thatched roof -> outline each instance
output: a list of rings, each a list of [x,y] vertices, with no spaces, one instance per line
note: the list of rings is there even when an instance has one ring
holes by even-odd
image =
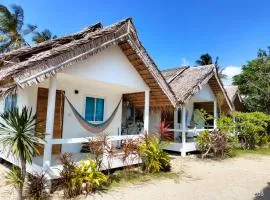
[[[223,86],[217,74],[215,65],[204,65],[206,66],[190,67],[183,67],[170,69],[162,71],[162,73],[168,83],[172,89],[177,99],[181,103],[187,103],[189,99],[201,89],[204,84],[208,83],[215,94],[216,95],[221,92],[222,93],[226,103],[226,108],[228,111],[232,109],[231,103]]]
[[[64,68],[70,66],[79,61],[84,60],[97,53],[113,45],[118,45],[123,51],[136,69],[151,89],[150,98],[157,101],[162,100],[163,104],[177,106],[177,102],[173,93],[153,61],[139,40],[137,33],[131,18],[127,18],[127,19],[106,27],[103,27],[101,23],[90,26],[77,33],[65,36],[49,41],[44,42],[32,47],[26,47],[3,54],[0,55],[0,96],[3,96],[15,90],[19,87],[22,88],[40,83],[51,76],[53,76]]]
[[[225,89],[227,93],[229,98],[232,103],[235,110],[242,111],[243,107],[243,100],[241,96],[240,95],[239,89],[238,86],[225,86]]]

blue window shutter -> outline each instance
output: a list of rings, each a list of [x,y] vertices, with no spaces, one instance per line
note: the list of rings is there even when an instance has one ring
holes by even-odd
[[[88,121],[94,121],[95,104],[95,99],[91,97],[86,97],[86,101],[85,112],[85,119]]]
[[[17,94],[13,94],[15,95],[12,95],[11,104],[11,109],[15,109],[17,106]]]
[[[103,121],[104,111],[104,99],[97,98],[96,101],[96,110],[95,121]]]
[[[10,110],[11,104],[11,97],[9,94],[7,97],[6,95],[5,102],[5,107],[4,111],[6,112]]]

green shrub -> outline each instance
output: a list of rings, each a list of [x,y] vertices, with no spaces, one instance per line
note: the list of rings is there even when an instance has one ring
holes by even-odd
[[[83,193],[86,193],[93,192],[98,189],[100,189],[103,185],[103,184],[107,183],[107,176],[98,170],[99,168],[98,163],[96,162],[91,158],[85,161],[83,161],[78,165],[72,160],[71,155],[72,154],[66,153],[61,158],[63,169],[60,173],[60,174],[64,188],[64,197],[66,198],[70,198],[75,197]]]
[[[260,143],[261,136],[266,134],[266,132],[268,125],[270,121],[270,116],[265,114],[261,112],[257,112],[247,113],[235,112],[234,115],[236,119],[236,131],[237,131],[239,135],[240,141],[242,144],[243,148],[248,149],[255,149],[257,144],[258,146]]]
[[[201,132],[196,139],[197,147],[198,150],[202,152],[202,159],[206,156],[213,155],[211,156],[216,157],[223,158],[227,156],[231,157],[235,155],[235,151],[238,147],[238,141],[237,137],[233,136],[229,136],[229,134],[225,134],[224,132],[217,130],[212,131],[214,132],[205,131]]]
[[[170,162],[170,158],[168,154],[163,150],[163,148],[166,144],[165,143],[161,143],[159,139],[156,136],[152,135],[146,135],[144,139],[142,141],[139,146],[140,152],[144,165],[143,170],[149,173],[154,173],[162,171],[169,171],[171,167]]]
[[[218,129],[224,133],[228,134],[234,132],[235,124],[233,121],[231,117],[225,116],[224,115],[222,116],[221,117],[217,119],[217,125]]]
[[[235,157],[236,155],[237,148],[238,150],[240,147],[239,143],[238,138],[237,136],[227,136],[227,145],[228,143],[227,151],[226,153],[228,157]]]
[[[207,152],[209,152],[211,147],[210,132],[207,130],[200,132],[196,139],[195,138],[196,142],[197,148],[202,154],[207,154]]]
[[[98,164],[91,158],[90,158],[86,161],[82,161],[79,166],[76,167],[75,170],[74,176],[71,181],[72,181],[72,185],[80,189],[81,192],[88,193],[96,191],[96,190],[101,188],[107,181],[107,176],[100,171],[98,169]]]

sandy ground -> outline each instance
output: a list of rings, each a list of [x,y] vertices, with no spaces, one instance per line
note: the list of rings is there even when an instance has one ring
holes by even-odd
[[[195,158],[182,158],[179,156],[174,156],[173,163],[173,171],[177,172],[184,171],[178,180],[172,179],[156,179],[152,181],[140,184],[126,185],[122,187],[114,188],[105,193],[95,194],[82,199],[93,200],[146,200],[150,199],[161,200],[187,200],[246,200],[250,199],[259,200],[270,200],[270,188],[267,183],[270,182],[270,156],[245,155],[241,157],[220,161],[206,160],[202,161]],[[0,199],[15,199],[12,190],[4,183],[4,173],[7,169],[3,166],[0,166]],[[53,199],[59,199],[56,193]]]

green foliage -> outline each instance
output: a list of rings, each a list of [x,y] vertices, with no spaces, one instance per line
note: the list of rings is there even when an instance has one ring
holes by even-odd
[[[32,42],[33,40],[36,44],[39,43],[53,39],[57,38],[57,36],[52,34],[52,32],[50,30],[46,29],[40,32],[37,31],[33,32]]]
[[[242,95],[244,95],[244,104],[247,111],[252,112],[257,111],[264,112],[270,114],[270,76],[270,54],[262,50],[259,50],[257,58],[254,59],[248,62],[246,65],[242,66],[242,72],[238,75],[234,76],[233,80],[233,84],[238,86]]]
[[[154,173],[162,171],[169,171],[171,167],[170,162],[170,158],[168,154],[163,150],[164,145],[166,145],[165,143],[161,143],[159,139],[156,136],[152,135],[146,135],[144,139],[140,144],[139,146],[140,150],[140,153],[144,163],[144,170],[149,173]]]
[[[213,62],[212,56],[210,54],[206,53],[201,55],[199,60],[196,60],[196,65],[201,66],[206,65],[215,64],[218,74],[221,79],[226,79],[227,77],[227,75],[223,73],[223,72],[225,68],[220,66],[218,62],[219,61],[219,57],[216,57],[215,62]]]
[[[36,115],[32,115],[32,108],[23,107],[21,111],[17,108],[11,110],[0,115],[2,122],[0,122],[0,141],[4,146],[6,148],[10,149],[11,152],[15,157],[23,159],[23,163],[24,162],[32,163],[32,157],[38,155],[38,151],[36,145],[45,143],[44,139],[43,141],[44,134],[40,133],[36,131]]]
[[[33,175],[28,175],[27,187],[26,191],[28,199],[30,199],[39,200],[48,198],[49,194],[46,192],[46,188],[48,184],[48,181],[45,175],[45,173],[37,173]]]
[[[194,115],[192,123],[195,125],[193,126],[200,125],[198,124],[202,123],[206,125],[209,125],[206,123],[210,120],[213,120],[214,119],[212,115],[207,113],[204,109],[195,109],[194,111]]]
[[[216,157],[223,158],[227,156],[231,157],[235,155],[235,151],[238,146],[238,141],[237,137],[231,136],[221,131],[214,130],[213,132],[209,132],[208,130],[200,133],[196,139],[198,151],[199,149],[202,153],[202,159],[206,156],[213,155],[213,157]]]
[[[210,132],[207,130],[201,132],[200,133],[197,137],[196,140],[198,150],[202,152],[202,154],[205,154],[208,150],[209,152],[209,148],[211,148]]]
[[[234,127],[235,125],[231,117],[225,116],[221,116],[219,119],[218,117],[217,124],[218,129],[224,133],[226,133],[226,134],[234,132]]]
[[[71,154],[67,153],[65,153],[61,158],[62,163],[63,167],[62,171],[60,173],[61,178],[64,189],[64,197],[66,198],[70,198],[75,197],[83,193],[86,193],[93,192],[98,189],[100,189],[106,182],[107,184],[107,176],[98,170],[98,164],[91,158],[85,161],[82,161],[78,166],[72,159]]]
[[[32,163],[32,157],[38,154],[37,145],[46,143],[43,139],[44,134],[36,132],[36,116],[32,114],[32,109],[28,109],[27,107],[23,107],[21,111],[17,108],[11,110],[0,115],[1,120],[0,125],[0,143],[2,143],[5,149],[9,152],[16,158],[20,160],[21,168],[21,177],[24,183],[26,173],[26,163]],[[21,185],[20,189],[19,187],[20,199],[24,198],[23,197],[23,185]]]
[[[38,26],[27,24],[27,28],[23,29],[24,21],[24,12],[21,6],[16,5],[12,5],[10,10],[6,7],[5,6],[0,4],[0,53],[6,52],[12,50],[17,49],[23,46],[28,45],[25,39],[25,36],[34,31],[37,27]]]
[[[19,188],[23,187],[23,181],[20,168],[16,167],[14,167],[6,174],[5,179],[6,179],[6,183],[9,185],[12,185],[14,188],[18,190]]]
[[[255,149],[257,144],[258,145],[260,141],[260,137],[264,135],[266,131],[270,121],[270,116],[265,114],[261,112],[245,113],[236,112],[234,115],[236,119],[236,131],[238,132],[240,139],[240,141],[245,149]]]
[[[86,161],[82,161],[79,166],[76,167],[74,175],[71,181],[73,186],[81,188],[81,190],[87,193],[89,193],[101,188],[106,182],[107,184],[107,176],[98,170],[98,165],[95,161],[90,158]]]

